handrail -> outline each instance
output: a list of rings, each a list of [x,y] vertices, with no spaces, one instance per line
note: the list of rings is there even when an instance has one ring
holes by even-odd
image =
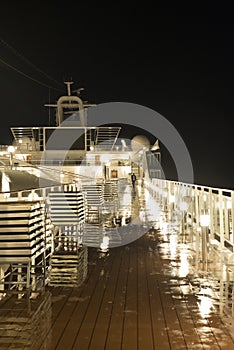
[[[194,184],[183,183],[162,179],[149,179],[146,183],[147,188],[154,197],[159,198],[166,207],[170,215],[171,220],[176,218],[180,221],[182,217],[185,222],[190,223],[190,227],[193,232],[201,232],[204,226],[208,232],[209,243],[217,245],[220,250],[226,250],[231,254],[227,254],[227,259],[229,263],[234,263],[234,191],[229,189],[217,188]],[[207,224],[201,223],[205,215],[207,219]]]

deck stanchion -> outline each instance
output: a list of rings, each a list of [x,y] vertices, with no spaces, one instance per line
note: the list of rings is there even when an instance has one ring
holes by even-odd
[[[208,214],[202,214],[200,217],[200,222],[202,237],[202,261],[204,270],[207,270],[207,266],[208,260],[207,256],[208,254],[208,247],[207,243],[208,233],[208,229],[210,222],[210,218]]]
[[[231,218],[232,226],[231,224],[232,238],[232,244],[234,248],[234,191],[232,191],[231,196]],[[234,289],[233,290],[234,292]]]
[[[214,238],[214,226],[213,209],[213,197],[212,188],[209,188],[209,205],[210,221],[210,239],[214,240],[215,236]]]
[[[224,222],[223,207],[223,203],[222,190],[219,190],[219,212],[220,228],[220,241],[222,249],[226,248],[225,247],[225,239],[224,235],[225,237],[224,228]]]

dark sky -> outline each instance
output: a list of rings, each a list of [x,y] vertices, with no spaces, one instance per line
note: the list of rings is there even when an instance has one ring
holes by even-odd
[[[65,90],[62,84],[63,80],[72,77],[75,87],[81,86],[85,87],[83,97],[94,103],[117,101],[137,103],[157,111],[171,122],[180,134],[187,146],[193,162],[196,183],[220,187],[233,188],[233,126],[233,89],[234,27],[233,22],[234,8],[231,1],[217,2],[188,2],[187,6],[175,1],[173,6],[165,0],[161,6],[156,2],[154,7],[144,3],[138,3],[129,7],[118,2],[112,2],[109,7],[98,4],[71,2],[65,4],[51,1],[45,6],[32,2],[26,6],[23,2],[15,3],[10,1],[1,6],[0,25],[0,58],[1,120],[0,143],[11,143],[11,136],[8,130],[10,126],[48,124],[48,109],[43,106],[49,102],[49,85],[51,102],[55,102]],[[168,177],[173,177],[169,170]]]

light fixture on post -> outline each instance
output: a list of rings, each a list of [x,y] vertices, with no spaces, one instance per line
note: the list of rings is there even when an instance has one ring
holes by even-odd
[[[9,145],[11,146],[8,146],[7,150],[10,156],[10,166],[12,170],[13,162],[13,155],[15,151],[15,147],[13,145]]]
[[[187,220],[185,218],[186,212],[188,208],[188,204],[183,198],[182,202],[179,203],[179,208],[182,212],[181,229],[182,227],[182,239],[185,244],[186,229],[185,227],[187,224]]]
[[[208,214],[204,214],[200,216],[200,223],[201,227],[209,227],[210,221],[210,216]]]
[[[175,195],[171,193],[169,193],[168,198],[168,217],[169,221],[172,221],[173,217],[174,207],[175,199]]]
[[[208,232],[208,228],[210,224],[210,216],[207,214],[203,214],[201,215],[200,216],[200,222],[202,238],[202,257],[203,267],[207,267],[207,250]]]
[[[169,203],[171,203],[171,204],[175,202],[175,195],[171,194],[169,194]]]

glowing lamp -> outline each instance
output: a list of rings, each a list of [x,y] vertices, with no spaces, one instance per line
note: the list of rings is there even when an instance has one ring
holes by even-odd
[[[10,153],[11,154],[15,152],[15,147],[11,145],[10,146],[9,145],[7,149],[8,153]]]
[[[210,216],[206,214],[202,215],[200,217],[200,223],[201,227],[208,227],[210,223]]]
[[[174,203],[175,201],[175,196],[173,195],[169,195],[169,201],[170,203]]]

